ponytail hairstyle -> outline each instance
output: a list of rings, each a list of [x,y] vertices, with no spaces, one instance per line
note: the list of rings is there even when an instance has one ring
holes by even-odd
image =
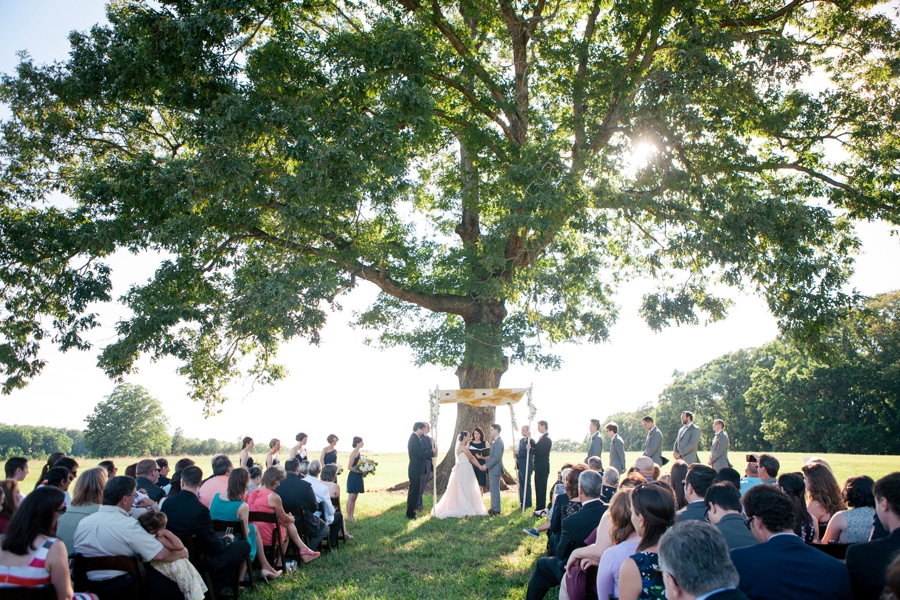
[[[43,466],[42,470],[35,484],[35,489],[37,489],[41,484],[44,480],[48,471],[55,466],[56,462],[61,458],[66,457],[65,453],[57,452],[52,454],[48,457],[47,461]]]
[[[248,445],[254,441],[251,437],[248,436],[243,438],[242,443],[242,450],[247,449]]]
[[[465,430],[464,430],[460,432],[458,436],[458,441],[461,442],[465,437],[469,435],[469,432]]]

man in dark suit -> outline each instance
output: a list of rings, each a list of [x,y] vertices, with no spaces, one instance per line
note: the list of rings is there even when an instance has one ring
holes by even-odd
[[[540,558],[528,584],[526,600],[541,600],[551,588],[559,585],[565,573],[565,566],[572,551],[585,545],[584,541],[598,526],[601,518],[606,510],[606,506],[599,499],[602,486],[602,478],[597,472],[587,470],[579,475],[579,493],[582,499],[582,509],[563,520],[559,541],[556,548],[555,556]]]
[[[167,517],[167,529],[183,540],[193,538],[197,548],[205,555],[207,567],[211,574],[213,590],[217,595],[234,580],[240,565],[250,553],[252,546],[245,540],[236,540],[229,534],[221,537],[217,536],[213,528],[209,510],[199,500],[197,496],[202,479],[202,472],[199,467],[191,466],[184,469],[181,475],[181,490],[178,494],[168,497],[160,509]]]
[[[425,472],[425,461],[431,458],[424,450],[423,443],[421,438],[424,434],[425,430],[425,424],[417,421],[414,425],[413,432],[408,441],[408,454],[409,458],[408,475],[410,486],[408,491],[406,515],[408,519],[415,519],[417,515],[415,511],[419,493],[422,477]]]
[[[425,462],[425,472],[421,480],[419,492],[417,501],[416,510],[419,511],[423,510],[423,498],[430,476],[433,472],[433,462],[432,458],[435,454],[429,434],[431,430],[430,424],[426,422],[424,434],[421,437],[423,449],[429,457]]]
[[[514,453],[514,457],[516,461],[518,476],[519,500],[519,507],[522,508],[524,503],[524,508],[528,508],[532,506],[532,496],[531,481],[534,471],[534,458],[533,454],[528,452],[529,446],[534,446],[534,441],[530,436],[530,431],[528,425],[523,425],[521,429],[522,438],[519,441],[518,449]]]
[[[850,577],[846,566],[840,561],[804,543],[793,531],[795,521],[792,500],[778,486],[758,485],[748,490],[741,499],[753,534],[760,543],[756,545],[732,550],[731,558],[740,576],[740,588],[750,600],[846,600],[851,597]]]
[[[720,482],[709,487],[704,497],[704,503],[709,521],[722,533],[730,550],[758,544],[757,540],[746,526],[741,512],[740,493],[736,487],[730,483]]]
[[[547,488],[547,483],[550,471],[550,453],[552,446],[552,441],[548,435],[548,423],[543,420],[538,422],[538,430],[541,435],[536,443],[531,450],[531,454],[534,456],[535,482],[535,494],[536,512],[541,511],[546,507],[548,501]]]
[[[329,528],[325,521],[314,514],[319,510],[316,496],[310,483],[300,477],[300,459],[295,458],[285,461],[284,466],[286,474],[285,478],[274,491],[281,497],[285,510],[292,508],[302,508],[304,520],[309,538],[308,547],[313,550],[317,549],[322,539],[327,535]]]
[[[137,464],[136,471],[136,482],[138,490],[144,490],[154,503],[158,503],[166,494],[162,488],[156,485],[159,477],[160,470],[155,459],[144,459]]]
[[[699,597],[710,600],[747,600],[747,596],[738,588],[739,576],[729,556],[729,551],[723,535],[714,527],[706,523],[678,523],[663,534],[658,545],[659,567],[663,574],[667,600],[694,600]]]
[[[684,483],[672,481],[673,485],[683,485],[685,498],[689,504],[677,512],[676,517],[677,522],[691,520],[706,521],[706,508],[704,504],[704,498],[709,487],[716,482],[716,471],[710,467],[694,463],[690,466]]]
[[[889,565],[900,553],[900,472],[894,472],[878,480],[873,489],[876,501],[876,513],[879,520],[886,530],[891,533],[887,536],[870,542],[851,545],[847,549],[845,561],[850,574],[854,600],[878,600],[885,585],[885,573]]]

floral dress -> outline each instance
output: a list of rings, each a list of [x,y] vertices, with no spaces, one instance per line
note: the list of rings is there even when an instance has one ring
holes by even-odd
[[[638,600],[656,600],[666,598],[665,588],[663,579],[656,570],[659,568],[659,558],[657,553],[653,552],[639,552],[630,557],[636,562],[642,579],[642,589]]]

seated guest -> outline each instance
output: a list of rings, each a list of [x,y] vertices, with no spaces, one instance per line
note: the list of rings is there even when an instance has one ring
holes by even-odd
[[[106,460],[99,462],[97,466],[106,469],[107,473],[107,478],[110,479],[117,475],[117,468],[112,460]]]
[[[626,487],[614,496],[607,512],[610,522],[609,537],[612,545],[602,553],[598,566],[596,584],[597,598],[619,597],[619,584],[621,565],[630,557],[636,553],[641,537],[635,529],[632,520],[632,489]],[[582,561],[582,569],[586,566]]]
[[[67,469],[70,471],[73,481],[77,476],[77,472],[79,467],[79,463],[74,459],[70,457],[64,456],[57,461],[54,466],[57,467],[62,467]]]
[[[137,467],[138,463],[134,463],[127,466],[125,470],[125,476],[135,479],[137,478]]]
[[[249,476],[246,469],[239,468],[232,470],[229,476],[227,492],[213,497],[210,509],[210,516],[212,520],[228,521],[241,521],[244,537],[251,545],[250,559],[251,563],[259,556],[262,576],[267,580],[279,577],[283,571],[273,569],[263,552],[258,551],[264,546],[259,531],[255,525],[249,523],[249,506],[244,500],[248,492]],[[243,580],[246,569],[246,564],[242,562],[238,579]]]
[[[602,479],[595,471],[583,470],[578,479],[578,493],[582,500],[582,508],[574,514],[563,520],[560,538],[553,557],[540,558],[530,579],[526,595],[527,600],[541,600],[551,588],[559,585],[565,573],[565,566],[572,551],[577,548],[584,546],[584,542],[598,526],[607,507],[599,500],[602,487]]]
[[[19,482],[23,481],[28,474],[29,470],[28,465],[28,460],[23,457],[10,457],[5,464],[5,471],[6,479],[10,479]],[[19,491],[20,496],[19,501],[23,500],[25,496]]]
[[[250,512],[265,512],[277,514],[283,547],[283,551],[287,549],[288,543],[292,541],[299,549],[301,559],[305,564],[321,556],[319,552],[311,551],[301,540],[294,522],[294,517],[284,511],[281,499],[275,491],[286,476],[284,470],[278,467],[269,467],[262,475],[260,486],[255,490],[251,492],[247,501]],[[260,536],[264,545],[269,546],[273,544],[274,523],[254,522],[260,532]]]
[[[763,483],[769,485],[777,485],[777,478],[780,467],[779,461],[771,454],[764,453],[759,455],[758,464],[758,470],[759,476]]]
[[[558,494],[550,512],[548,540],[548,556],[554,556],[555,550],[561,534],[563,520],[580,510],[582,506],[578,490],[578,479],[581,473],[588,470],[582,462],[570,468],[564,480],[564,493]]]
[[[695,600],[701,597],[705,600],[747,600],[747,596],[738,589],[739,576],[729,556],[729,550],[721,534],[714,526],[704,523],[685,523],[681,522],[669,529],[661,538],[659,544],[659,563],[665,586],[665,597],[669,600]]]
[[[900,555],[898,555],[888,568],[885,574],[887,586],[890,590],[894,598],[890,600],[896,600],[900,599]]]
[[[315,514],[319,509],[316,495],[310,482],[300,477],[300,459],[294,458],[284,462],[285,478],[279,485],[275,491],[281,498],[283,507],[302,509],[310,548],[314,549],[318,548],[320,543],[329,532],[328,524]],[[299,517],[299,514],[290,513],[295,517]]]
[[[863,475],[850,477],[846,480],[842,493],[842,497],[850,510],[836,512],[829,522],[825,535],[822,542],[827,543],[837,542],[843,544],[851,544],[869,541],[872,531],[872,519],[875,514],[875,500],[873,492],[874,482],[870,477]]]
[[[794,531],[805,543],[819,542],[818,527],[814,518],[809,513],[806,504],[806,490],[804,481],[801,473],[787,473],[779,476],[778,481],[780,487],[791,499],[794,509],[795,522]]]
[[[805,480],[807,490],[808,502],[807,508],[810,513],[817,521],[821,538],[825,533],[829,522],[834,514],[846,509],[841,493],[839,484],[830,467],[818,461],[809,461],[801,467]]]
[[[684,495],[687,502],[686,506],[677,512],[676,522],[691,520],[706,521],[706,511],[704,503],[704,499],[707,489],[717,481],[717,472],[709,466],[698,464],[691,464],[688,470],[684,485]]]
[[[670,470],[671,478],[671,483],[676,495],[676,505],[679,511],[687,505],[687,501],[685,497],[685,482],[689,466],[685,461],[679,459],[674,462]]]
[[[83,471],[75,486],[71,501],[65,514],[60,517],[57,526],[57,536],[65,544],[67,552],[71,556],[75,554],[74,543],[74,535],[78,525],[82,519],[97,512],[102,504],[103,492],[108,480],[106,469],[97,467]]]
[[[731,483],[736,489],[740,490],[741,484],[741,477],[738,471],[732,467],[725,467],[717,472],[717,481]]]
[[[248,488],[248,493],[249,493],[258,488],[261,482],[262,473],[262,469],[257,466],[253,466],[248,469],[250,481]]]
[[[894,472],[878,480],[873,487],[876,513],[881,523],[890,534],[886,537],[871,542],[856,544],[848,547],[845,561],[850,574],[854,600],[877,600],[885,585],[885,572],[888,566],[900,553],[900,472]]]
[[[68,491],[70,485],[74,478],[69,470],[63,467],[54,467],[49,469],[39,487],[55,487],[59,489],[63,492],[65,501],[68,506],[71,500]]]
[[[245,540],[235,540],[232,534],[219,537],[213,529],[209,510],[198,498],[202,476],[202,470],[194,465],[184,469],[181,476],[181,492],[168,498],[161,507],[161,512],[167,516],[167,529],[182,540],[193,538],[199,550],[203,552],[211,576],[213,590],[216,595],[234,579],[237,572],[251,550],[249,542]]]
[[[588,458],[586,463],[589,469],[603,475],[604,470],[603,465],[602,458],[598,456],[592,456]]]
[[[216,495],[227,492],[229,476],[232,470],[233,466],[229,457],[224,455],[217,455],[212,460],[212,464],[213,476],[204,481],[199,489],[199,499],[202,504],[208,508],[210,507],[212,500]]]
[[[746,526],[741,512],[742,508],[738,489],[729,483],[720,482],[711,486],[707,491],[704,500],[709,521],[723,534],[729,549],[750,546],[759,543]]]
[[[160,487],[156,485],[159,475],[159,469],[155,460],[151,459],[145,459],[137,462],[136,473],[136,482],[138,490],[142,490],[154,503],[159,503],[162,498],[166,495],[164,490]]]
[[[324,466],[319,479],[329,488],[329,494],[332,499],[336,512],[341,512],[340,503],[340,496],[341,488],[337,480],[338,466],[334,464]],[[342,533],[344,538],[348,540],[354,538],[346,531],[346,519],[344,519]]]
[[[655,466],[651,458],[647,456],[642,456],[634,461],[634,469],[644,476],[648,482],[654,480]]]
[[[169,495],[173,495],[178,493],[181,491],[180,484],[181,474],[183,470],[189,466],[195,465],[195,463],[192,459],[186,458],[182,458],[176,463],[172,478],[170,480],[170,486]]]
[[[168,476],[170,470],[168,460],[165,458],[157,458],[155,461],[159,470],[159,473],[156,485],[163,488],[169,485],[171,481]]]
[[[609,467],[603,471],[603,485],[601,495],[601,499],[604,503],[609,504],[619,485],[619,473],[615,468]]]
[[[0,482],[0,488],[3,492],[3,500],[0,504],[0,534],[4,533],[10,521],[20,505],[22,496],[21,496],[17,481],[13,479],[7,479]]]
[[[676,521],[676,508],[674,495],[663,484],[656,482],[636,487],[632,493],[632,521],[638,534],[641,538],[635,553],[624,561],[620,570],[619,583],[619,600],[641,600],[664,597],[664,583],[658,572],[658,544],[661,537]]]
[[[203,578],[192,563],[187,558],[169,562],[155,561],[150,563],[154,568],[177,584],[186,600],[203,600],[208,590]],[[144,529],[162,543],[164,547],[171,551],[176,552],[185,551],[185,544],[170,531],[167,530],[167,516],[157,509],[149,509],[138,517],[138,521]]]
[[[851,596],[849,573],[843,563],[804,543],[794,532],[795,519],[792,500],[779,487],[770,485],[760,485],[750,488],[741,500],[753,534],[760,543],[754,546],[735,549],[731,553],[732,560],[740,576],[740,589],[752,600],[784,599],[799,600],[845,600]]]
[[[303,479],[310,484],[315,495],[319,506],[315,512],[315,516],[321,518],[329,527],[329,540],[332,548],[336,547],[339,532],[341,531],[343,524],[343,515],[335,512],[333,504],[331,502],[329,488],[317,479],[321,469],[321,463],[317,460],[312,460],[308,466],[308,475]]]
[[[54,464],[60,459],[66,456],[65,453],[60,452],[56,452],[51,454],[48,458],[41,471],[38,478],[35,483],[34,489],[36,489],[40,486],[46,475],[49,470],[56,465]]]
[[[745,472],[745,476],[740,481],[740,490],[742,496],[750,488],[761,484],[762,481],[758,473],[758,457],[752,454],[748,456],[756,460],[747,463],[747,466]]]
[[[136,480],[126,476],[118,476],[109,480],[104,488],[102,505],[96,513],[86,516],[77,526],[74,537],[74,551],[86,557],[138,555],[145,563],[146,584],[151,598],[179,599],[183,597],[177,585],[152,567],[150,561],[171,562],[188,556],[186,551],[174,552],[167,549],[153,536],[145,531],[136,519],[130,517],[127,512],[132,506],[136,491]],[[108,571],[91,571],[87,573],[91,591],[105,597],[121,597],[131,590],[134,584],[135,574],[112,570]]]
[[[91,594],[74,594],[71,585],[68,557],[64,544],[53,535],[59,516],[67,511],[61,490],[46,486],[33,492],[25,499],[12,519],[0,545],[0,588],[24,587],[35,588],[53,584],[58,600],[97,598]],[[0,597],[6,596],[0,591]]]
[[[569,503],[569,498],[566,492],[565,484],[572,470],[571,464],[564,466],[559,475],[559,478],[562,485],[562,489],[558,490],[559,482],[554,487],[546,521],[536,528],[526,529],[522,531],[533,537],[538,538],[541,532],[546,532],[553,531],[558,534],[561,528],[561,521],[557,519],[556,527],[553,530],[554,510]],[[548,535],[548,555],[553,556],[555,542],[550,540]]]

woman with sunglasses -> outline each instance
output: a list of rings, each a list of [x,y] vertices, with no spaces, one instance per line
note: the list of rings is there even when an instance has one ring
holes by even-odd
[[[637,547],[637,553],[625,560],[620,570],[619,585],[619,600],[646,600],[665,598],[665,588],[663,580],[659,573],[658,542],[667,529],[675,524],[676,506],[673,491],[664,484],[654,482],[637,486],[632,493],[632,522],[637,533],[642,537]]]
[[[66,548],[62,541],[54,537],[59,516],[67,511],[63,493],[58,487],[44,486],[29,494],[19,507],[12,519],[0,546],[0,587],[44,587],[49,584],[53,584],[58,600],[87,599],[97,599],[94,594],[74,594],[72,589]]]

